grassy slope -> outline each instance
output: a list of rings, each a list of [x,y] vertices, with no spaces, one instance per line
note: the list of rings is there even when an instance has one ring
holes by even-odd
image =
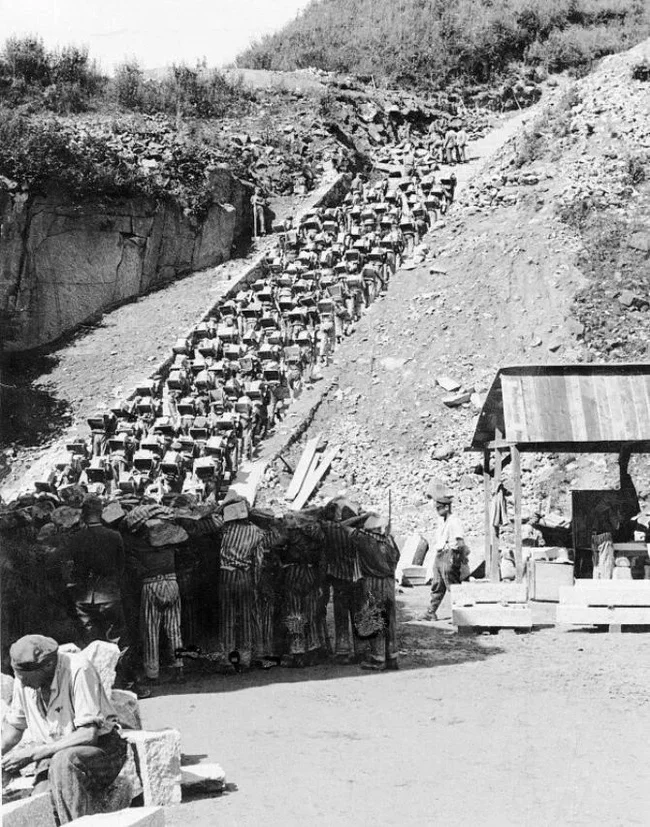
[[[265,37],[239,57],[238,66],[271,69],[293,69],[311,66],[327,70],[364,74],[406,82],[439,84],[454,78],[470,83],[491,81],[514,63],[524,60],[552,71],[574,68],[584,70],[599,56],[628,48],[650,32],[650,14],[645,3],[633,0],[522,0],[335,0],[313,0],[302,14],[278,33]]]

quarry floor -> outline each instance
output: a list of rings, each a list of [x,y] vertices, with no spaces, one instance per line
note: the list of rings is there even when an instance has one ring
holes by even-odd
[[[650,642],[646,635],[544,627],[526,635],[503,631],[496,635],[459,637],[448,620],[425,624],[414,620],[426,607],[429,589],[421,587],[399,593],[400,672],[365,673],[356,666],[316,666],[301,670],[278,669],[230,677],[201,676],[141,703],[146,727],[176,726],[181,732],[185,761],[218,762],[225,770],[230,791],[220,797],[189,800],[166,811],[167,823],[173,827],[236,827],[324,825],[415,825],[444,824],[453,827],[515,825],[519,827],[648,825],[650,790],[645,782],[650,752],[647,735],[650,724]],[[554,604],[535,604],[536,622],[551,622]]]
[[[322,665],[303,670],[274,669],[249,675],[192,677],[182,688],[164,686],[142,705],[145,727],[178,727],[186,761],[219,762],[232,789],[221,797],[186,801],[165,813],[171,827],[256,827],[260,825],[488,825],[558,825],[648,825],[650,800],[648,784],[650,713],[650,637],[640,634],[613,635],[544,625],[531,634],[459,637],[449,622],[421,623],[414,619],[427,607],[428,589],[420,588],[399,593],[401,671],[383,674],[365,673],[355,666]],[[433,394],[435,375],[451,373],[484,389],[499,363],[553,359],[550,345],[567,317],[571,286],[558,276],[566,251],[539,220],[511,209],[494,218],[487,214],[464,226],[443,228],[435,240],[437,257],[416,270],[401,273],[342,348],[324,378],[360,400],[355,406],[331,394],[316,416],[309,437],[319,429],[345,448],[372,437],[374,453],[358,459],[367,477],[348,486],[349,494],[373,505],[386,488],[385,467],[401,478],[392,493],[397,530],[429,532],[433,515],[423,496],[427,481],[418,471],[432,466],[427,443],[451,442],[458,452],[471,436],[471,411],[449,412]],[[146,374],[211,298],[246,262],[230,261],[220,273],[197,274],[103,317],[101,324],[80,335],[34,370],[35,415],[44,434],[30,448],[18,447],[2,493],[8,497],[20,491],[38,463],[45,467],[85,418]],[[480,158],[457,171],[460,188],[532,112],[524,112],[496,129],[472,153]],[[461,495],[462,515],[471,529],[473,547],[481,548],[480,486]],[[373,371],[383,358],[405,359],[406,371]],[[535,606],[537,623],[552,624],[553,607]],[[471,459],[458,454],[453,479],[469,472]],[[280,495],[282,486],[265,490],[265,503]]]

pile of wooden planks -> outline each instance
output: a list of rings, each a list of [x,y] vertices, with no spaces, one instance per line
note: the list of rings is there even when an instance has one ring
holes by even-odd
[[[526,584],[506,583],[474,582],[451,586],[452,622],[460,629],[511,629],[530,630],[532,626],[532,614],[528,601]]]
[[[560,587],[560,601],[557,609],[556,622],[564,624],[608,626],[610,631],[620,631],[623,625],[650,625],[650,580],[577,580],[573,587]]]
[[[339,450],[338,446],[328,449],[326,443],[321,447],[322,432],[307,442],[286,493],[286,498],[290,503],[290,510],[301,510],[312,495],[330,467]]]

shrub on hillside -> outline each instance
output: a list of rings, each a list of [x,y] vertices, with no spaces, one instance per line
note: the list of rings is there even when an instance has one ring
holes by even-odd
[[[220,71],[208,68],[204,61],[192,68],[184,64],[173,64],[162,79],[146,79],[136,60],[129,60],[118,66],[112,84],[114,95],[119,105],[126,109],[153,114],[159,113],[175,116],[212,119],[245,113],[252,96],[244,88],[241,80],[231,81]]]
[[[105,81],[95,62],[90,60],[87,47],[68,46],[56,51],[47,51],[41,39],[33,36],[26,36],[21,38],[12,37],[7,40],[0,55],[0,98],[12,105],[28,103],[60,113],[75,113],[87,110],[93,98],[100,93]]]
[[[552,66],[554,71],[569,68],[581,71],[599,56],[628,47],[650,34],[650,9],[640,0],[512,0],[401,0],[313,0],[303,12],[280,32],[263,38],[238,57],[238,65],[266,69],[297,69],[313,66],[321,69],[372,75],[379,79],[400,80],[420,86],[441,85],[456,77],[470,83],[491,82],[513,62],[526,60],[536,65]]]
[[[87,123],[81,130],[73,124],[61,122],[55,119],[34,119],[0,108],[0,175],[14,181],[34,194],[56,190],[66,193],[73,199],[146,197],[174,202],[182,208],[187,216],[198,220],[204,216],[213,201],[209,172],[222,157],[203,142],[154,119],[142,119],[139,123],[115,121],[110,132],[100,125],[94,133]]]
[[[118,104],[125,109],[134,110],[142,109],[143,93],[143,73],[141,67],[136,59],[129,59],[120,64],[116,68],[113,80],[113,87]]]

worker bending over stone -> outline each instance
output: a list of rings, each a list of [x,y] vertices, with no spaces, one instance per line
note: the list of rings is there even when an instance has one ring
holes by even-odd
[[[60,652],[56,640],[40,635],[26,635],[11,645],[10,656],[15,678],[12,702],[2,728],[2,767],[4,772],[16,772],[35,762],[35,786],[32,794],[38,794],[49,790],[59,823],[64,824],[81,817],[104,811],[104,798],[126,761],[127,745],[120,735],[117,717],[102,686],[97,671],[83,655]],[[29,730],[30,745],[21,747],[22,737]]]

